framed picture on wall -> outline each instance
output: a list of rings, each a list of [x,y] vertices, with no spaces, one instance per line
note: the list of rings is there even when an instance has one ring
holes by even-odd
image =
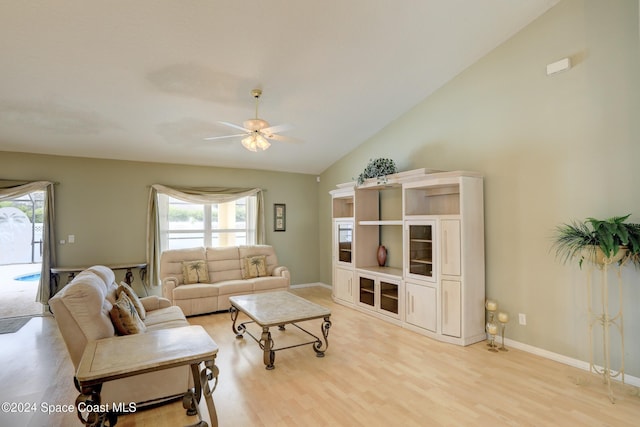
[[[279,232],[277,231],[282,231],[282,232],[286,231],[286,204],[274,204],[274,231]]]

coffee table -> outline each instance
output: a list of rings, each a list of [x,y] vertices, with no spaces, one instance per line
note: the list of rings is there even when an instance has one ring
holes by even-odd
[[[232,328],[238,339],[242,339],[245,333],[252,337],[259,345],[263,352],[263,360],[267,370],[274,370],[275,352],[276,351],[307,345],[312,345],[317,357],[323,357],[328,347],[328,335],[331,324],[330,317],[332,312],[327,308],[311,302],[288,292],[279,291],[229,297],[231,305],[230,312],[233,323]],[[314,338],[314,340],[278,348],[274,348],[274,343],[269,327],[278,326],[280,330],[284,330],[287,323],[294,326],[308,335]],[[296,323],[320,318],[324,319],[321,326],[322,339],[301,327]],[[262,328],[262,333],[259,339],[248,331],[246,325],[254,322]],[[252,320],[235,325],[240,311]]]

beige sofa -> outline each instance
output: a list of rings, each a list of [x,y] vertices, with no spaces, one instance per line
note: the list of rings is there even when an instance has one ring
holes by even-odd
[[[160,278],[162,282],[162,294],[188,316],[226,310],[230,307],[229,296],[290,289],[290,274],[288,268],[279,265],[274,248],[268,245],[253,245],[216,248],[208,247],[168,250],[162,253],[160,263]],[[185,284],[185,263],[203,261],[206,266],[208,281],[201,283]],[[256,277],[248,277],[256,274],[248,274],[247,260],[262,256],[265,260],[265,270]]]
[[[49,301],[50,305],[74,366],[77,369],[87,342],[117,335],[109,313],[116,299],[117,284],[112,270],[104,266],[94,266],[80,273]],[[194,385],[189,366],[181,366],[173,368],[110,381],[103,384],[101,394],[102,404],[128,404],[134,402],[140,406],[160,402],[181,396]],[[146,311],[144,322],[147,331],[176,327],[188,326],[189,324],[179,307],[172,306],[168,300],[157,296],[139,298]]]

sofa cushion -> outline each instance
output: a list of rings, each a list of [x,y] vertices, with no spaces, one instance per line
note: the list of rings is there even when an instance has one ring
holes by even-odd
[[[251,293],[253,290],[253,285],[252,281],[248,280],[227,280],[229,281],[219,282],[215,284],[219,291],[219,295],[224,295],[246,293]]]
[[[267,275],[266,266],[266,255],[256,255],[258,256],[246,257],[242,259],[242,278],[245,279],[259,277],[263,277]]]
[[[199,298],[206,297],[212,297],[217,296],[219,292],[217,287],[210,284],[191,284],[187,285],[183,285],[178,287],[173,290],[173,296],[174,300],[187,299]]]
[[[237,247],[206,247],[206,257],[209,271],[212,272],[210,279],[211,283],[230,280],[237,280],[242,278],[240,259],[238,249]]]
[[[117,292],[118,296],[121,292],[125,292],[127,296],[131,301],[136,309],[141,320],[144,320],[146,316],[146,311],[144,306],[137,295],[129,285],[125,282],[121,282]]]
[[[194,261],[186,261],[182,262],[183,278],[185,284],[206,283],[210,283],[208,270],[207,263],[203,260],[198,260]]]
[[[195,261],[205,259],[205,251],[204,247],[195,247],[197,248],[177,249],[167,250],[162,252],[160,267],[160,275],[162,278],[169,277],[176,277],[178,284],[184,284],[182,264],[185,261]]]
[[[262,277],[251,279],[253,286],[254,292],[259,292],[271,290],[276,289],[281,289],[289,285],[288,278],[284,277],[270,276]]]
[[[238,247],[239,255],[240,259],[253,256],[264,255],[266,258],[266,265],[267,275],[272,275],[273,268],[278,265],[278,260],[276,255],[275,250],[272,246],[268,245],[246,245]]]
[[[146,327],[144,323],[140,318],[134,305],[125,292],[123,291],[119,293],[118,298],[110,313],[113,323],[117,331],[122,335],[141,333],[146,331]]]
[[[168,328],[185,326],[189,326],[189,324],[185,318],[181,309],[176,306],[170,306],[170,307],[154,310],[149,312],[144,322],[148,332],[149,331]]]

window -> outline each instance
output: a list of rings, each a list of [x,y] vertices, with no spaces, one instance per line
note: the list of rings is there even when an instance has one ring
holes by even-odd
[[[256,244],[256,196],[243,197],[234,201],[223,203],[200,204],[183,201],[164,194],[159,194],[160,234],[163,249],[177,249],[201,246],[210,247],[217,247]]]
[[[149,282],[155,285],[160,283],[158,274],[161,254],[165,249],[184,248],[198,246],[224,246],[248,244],[261,244],[265,243],[264,204],[262,190],[258,188],[198,187],[170,187],[159,184],[153,184],[150,190],[147,229],[147,258]]]
[[[0,265],[26,263],[41,263],[43,248],[42,246],[44,218],[44,209],[45,191],[34,191],[17,197],[0,201]]]

